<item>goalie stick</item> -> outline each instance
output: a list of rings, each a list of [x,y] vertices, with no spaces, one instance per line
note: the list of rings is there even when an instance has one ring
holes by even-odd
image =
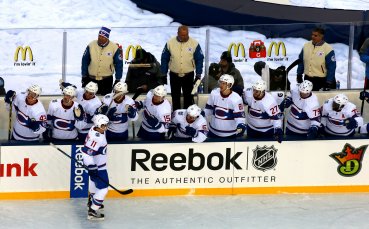
[[[105,180],[99,176],[97,174],[97,178],[119,193],[123,195],[127,195],[132,193],[134,191],[131,189],[123,190],[119,190]],[[61,149],[52,143],[50,143],[51,146],[56,149],[63,154],[72,160],[80,166],[87,170],[88,172],[88,170],[87,166],[84,165],[74,158],[70,156]]]

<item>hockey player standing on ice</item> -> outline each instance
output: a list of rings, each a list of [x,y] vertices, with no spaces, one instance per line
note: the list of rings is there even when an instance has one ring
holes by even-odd
[[[172,134],[174,139],[187,139],[187,140],[199,143],[205,141],[207,137],[208,130],[207,123],[206,119],[201,115],[202,110],[195,103],[186,109],[181,109],[177,110],[172,113],[172,121],[169,128],[168,135],[170,138]]]
[[[126,95],[128,92],[126,83],[118,82],[114,87],[112,93],[105,95],[102,101],[102,107],[98,108],[97,113],[104,114],[109,118],[110,122],[108,128],[106,132],[106,136],[108,141],[120,141],[128,139],[128,127],[129,121],[136,121],[138,118],[137,110],[135,107],[135,102],[133,99]]]
[[[101,106],[101,102],[100,100],[96,95],[96,94],[98,90],[98,85],[95,83],[91,81],[86,85],[84,89],[81,89],[77,90],[76,101],[77,102],[82,105],[83,108],[85,112],[86,120],[86,126],[82,129],[77,129],[78,131],[78,139],[83,141],[86,137],[89,130],[93,125],[92,118],[95,114],[96,109]],[[65,87],[70,86],[75,86],[71,84],[66,82],[61,82],[59,87],[63,90]]]
[[[247,126],[247,133],[248,137],[253,138],[267,138],[274,137],[280,144],[283,140],[282,119],[282,114],[275,99],[271,94],[266,92],[266,83],[263,79],[259,79],[254,83],[252,87],[245,90],[243,97],[245,104],[248,105]]]
[[[170,102],[164,97],[167,95],[167,91],[163,85],[158,85],[155,89],[151,90],[147,93],[146,99],[142,101],[136,101],[136,106],[139,110],[143,109],[142,114],[142,122],[137,136],[145,140],[165,140],[165,134],[168,130],[169,124],[171,122],[171,118],[172,108]]]
[[[37,85],[31,85],[27,90],[27,92],[23,92],[18,94],[14,91],[10,90],[6,93],[5,98],[6,107],[9,111],[11,103],[15,111],[16,120],[14,121],[12,131],[12,135],[11,139],[15,140],[28,141],[38,141],[42,133],[46,130],[47,120],[46,112],[44,106],[38,98],[42,91],[41,87]]]
[[[108,117],[102,114],[98,114],[93,117],[93,121],[94,125],[90,130],[85,140],[84,146],[82,148],[82,157],[84,165],[88,167],[89,183],[89,194],[90,192],[88,203],[88,220],[104,220],[104,215],[98,210],[103,208],[103,202],[108,191],[108,187],[109,179],[106,166],[107,162],[107,142],[105,132],[107,128],[109,121]]]
[[[323,104],[321,113],[322,117],[322,121],[321,122],[324,127],[324,134],[327,136],[340,136],[344,137],[349,136],[353,136],[355,133],[355,129],[359,126],[363,126],[363,119],[358,112],[356,107],[353,103],[349,102],[347,96],[343,94],[339,94],[329,99]]]
[[[48,132],[50,133],[45,132],[44,137],[45,140],[50,140],[54,141],[61,140],[76,140],[78,136],[78,132],[77,129],[83,129],[87,125],[85,121],[85,114],[83,107],[78,103],[72,100],[76,97],[76,88],[73,86],[68,86],[63,89],[63,98],[52,100],[49,104],[48,113]]]
[[[316,95],[312,91],[313,85],[309,80],[305,80],[296,87],[292,87],[290,96],[285,98],[279,106],[282,113],[286,108],[291,107],[287,115],[286,135],[301,136],[307,137],[309,139],[315,139],[318,135],[318,131],[321,125],[320,120],[320,107],[318,99]]]
[[[219,137],[224,138],[234,138],[239,136],[243,136],[246,129],[245,118],[244,106],[241,97],[236,93],[231,90],[234,83],[234,79],[232,75],[224,74],[219,79],[219,88],[214,89],[209,96],[205,107],[205,111],[206,117],[210,117],[209,130],[208,137],[212,137],[215,138]]]

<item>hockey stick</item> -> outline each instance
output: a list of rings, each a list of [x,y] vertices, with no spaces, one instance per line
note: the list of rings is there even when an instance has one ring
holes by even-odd
[[[363,99],[361,105],[361,114],[360,112],[361,116],[363,116],[364,105],[365,103],[365,99]],[[366,79],[366,75],[364,78],[364,88],[363,89],[365,95],[366,89],[366,84],[367,80]]]
[[[97,178],[101,181],[106,184],[113,189],[119,193],[123,195],[131,194],[133,191],[132,189],[122,190],[124,191],[119,190],[105,180],[101,177],[97,175]],[[81,163],[77,160],[74,158],[70,156],[58,147],[52,143],[50,143],[50,145],[66,156],[72,160],[80,166],[87,170],[88,172],[88,167]]]
[[[139,67],[137,68],[144,67],[152,67],[152,64],[129,64],[129,67]]]
[[[12,100],[9,105],[10,106],[9,109],[9,117],[8,132],[8,140],[11,140],[11,136],[12,122],[12,109],[13,111]]]

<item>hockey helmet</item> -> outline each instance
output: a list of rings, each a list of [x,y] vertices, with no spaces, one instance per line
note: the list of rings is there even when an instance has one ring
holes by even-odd
[[[187,108],[187,115],[191,116],[192,117],[198,117],[201,113],[201,108],[199,107],[195,104],[192,105]]]
[[[160,85],[156,87],[153,91],[154,95],[162,97],[166,96],[167,94],[166,87],[165,89],[164,85]]]
[[[128,89],[126,88],[128,88],[126,83],[119,82],[116,84],[115,85],[113,89],[114,93],[123,92],[121,93],[126,94],[128,93]]]
[[[99,128],[101,128],[102,125],[107,125],[109,123],[109,119],[106,115],[100,114],[96,114],[98,115],[93,116],[92,120],[95,126]]]
[[[98,84],[94,82],[90,81],[85,87],[85,91],[95,94],[97,93],[98,89]]]
[[[333,99],[334,103],[338,104],[340,109],[348,103],[348,97],[346,95],[342,94],[340,94],[336,95]]]
[[[77,96],[76,95],[76,88],[72,86],[68,86],[63,89],[63,94],[66,95],[73,97]]]
[[[225,83],[230,84],[230,87],[232,87],[234,83],[234,78],[233,76],[228,74],[226,74],[222,75],[219,79],[219,82],[227,82]]]
[[[259,79],[253,84],[252,88],[255,90],[260,91],[265,91],[267,86],[265,81],[261,79]]]
[[[300,82],[299,88],[299,92],[308,94],[309,93],[312,91],[313,87],[312,81],[311,83],[309,80],[304,80],[301,84]]]
[[[28,89],[29,92],[33,92],[33,93],[37,94],[38,97],[42,92],[42,88],[38,85],[34,84],[35,85],[31,85]]]

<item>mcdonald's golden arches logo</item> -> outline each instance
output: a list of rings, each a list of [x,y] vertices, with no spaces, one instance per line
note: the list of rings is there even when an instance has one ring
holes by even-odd
[[[244,43],[238,42],[240,43],[235,44],[237,43],[231,43],[228,48],[228,51],[232,53],[232,47],[234,52],[233,52],[235,57],[238,57],[240,50],[241,52],[241,54],[244,59],[246,55],[245,54],[245,48],[243,44]]]
[[[278,43],[273,41],[270,45],[268,49],[268,52],[267,53],[269,57],[271,57],[273,48],[274,46],[275,52],[275,56],[279,56],[281,47],[282,49],[282,53],[280,53],[284,56],[286,56],[286,48],[284,42],[279,41]]]
[[[135,45],[129,45],[126,50],[125,55],[125,60],[129,61],[128,60],[130,55],[129,55],[131,51],[132,57],[132,59],[134,59],[136,55],[136,51],[139,49],[141,49],[143,48],[139,45],[133,46]]]
[[[14,61],[17,62],[19,57],[20,52],[21,53],[22,61],[26,61],[27,54],[28,52],[29,61],[33,62],[33,57],[32,48],[31,50],[30,46],[26,46],[23,48],[22,46],[18,46],[15,51],[14,57]]]

